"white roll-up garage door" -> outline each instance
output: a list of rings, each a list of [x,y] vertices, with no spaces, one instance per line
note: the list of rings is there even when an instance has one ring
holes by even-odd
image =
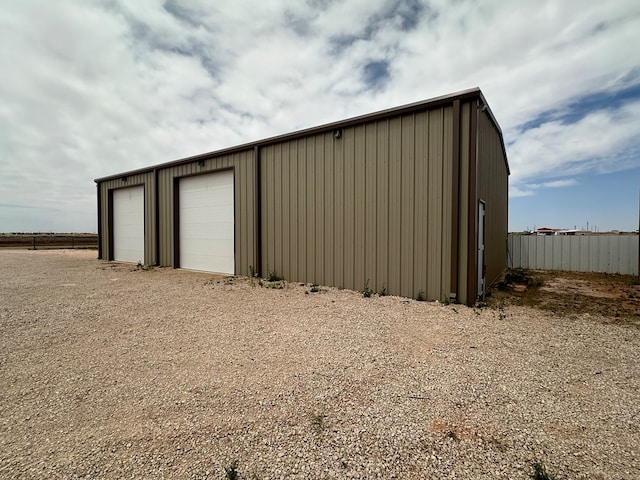
[[[132,262],[144,262],[144,186],[137,186],[128,188],[118,189],[113,191],[113,250],[114,260]]]
[[[181,268],[229,274],[235,274],[234,249],[234,185],[233,170],[182,178],[179,182],[179,264]]]

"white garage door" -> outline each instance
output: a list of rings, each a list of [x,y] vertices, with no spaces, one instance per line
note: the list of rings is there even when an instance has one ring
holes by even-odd
[[[142,186],[113,190],[113,239],[114,243],[113,248],[114,260],[132,262],[140,262],[144,263],[144,187]]]
[[[234,187],[232,170],[209,174],[205,174],[181,179],[179,185],[179,267],[184,268],[219,273],[234,274]]]

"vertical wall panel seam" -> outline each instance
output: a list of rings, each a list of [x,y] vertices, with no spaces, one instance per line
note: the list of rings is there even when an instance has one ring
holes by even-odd
[[[367,210],[367,175],[368,169],[367,132],[367,125],[366,122],[363,126],[363,140],[362,163],[363,169],[362,174],[363,186],[362,193],[364,197],[362,213],[363,217],[362,248],[364,253],[363,256],[362,272],[360,272],[366,278],[367,264],[367,260],[366,255],[368,242],[367,241],[367,227],[368,223]],[[353,280],[356,285],[364,279],[356,279],[355,269],[354,272],[354,276]],[[376,284],[374,280],[374,290]]]
[[[262,210],[261,165],[261,151],[260,146],[256,145],[254,148],[254,159],[255,163],[254,180],[254,197],[254,206],[255,210],[254,213],[255,229],[254,262],[255,266],[254,268],[255,274],[261,277],[262,275]]]
[[[425,126],[426,130],[425,135],[425,156],[424,180],[425,193],[424,197],[425,205],[425,226],[424,231],[425,247],[425,261],[423,265],[425,269],[423,273],[423,279],[425,286],[425,294],[429,291],[430,288],[428,271],[430,266],[429,250],[430,248],[429,239],[431,215],[429,209],[430,185],[430,172],[429,167],[432,160],[430,150],[431,146],[430,142],[431,120],[431,110],[427,110],[425,114]]]
[[[378,150],[377,146],[378,130],[378,122],[374,122],[374,133],[373,137],[374,147],[374,151],[371,152],[373,161],[373,174],[372,193],[375,194],[375,200],[373,207],[372,218],[371,216],[373,238],[371,239],[373,247],[372,249],[373,255],[373,268],[369,271],[373,273],[374,278],[372,280],[376,286],[380,285],[382,289],[381,279],[377,276],[378,240],[377,234],[378,222],[378,203],[379,195],[377,191],[378,173]]]
[[[386,209],[385,213],[386,217],[386,242],[385,271],[388,283],[391,284],[391,267],[390,263],[391,253],[391,235],[390,230],[391,220],[391,203],[392,199],[390,190],[391,168],[392,163],[390,158],[391,146],[391,121],[387,118],[386,125],[386,150],[385,154],[386,160],[386,185],[387,190],[386,195]]]
[[[97,222],[98,244],[98,259],[103,259],[102,256],[103,249],[102,244],[103,235],[102,234],[102,217],[103,219],[102,210],[102,186],[101,182],[96,184],[97,200]]]
[[[468,257],[467,266],[467,303],[475,302],[477,295],[477,236],[476,232],[477,214],[477,150],[478,133],[477,126],[478,104],[477,99],[473,99],[470,103],[469,162],[469,173],[468,217],[468,249],[467,253]]]
[[[107,189],[107,205],[108,203],[107,212],[107,228],[108,232],[107,239],[108,237],[107,248],[107,260],[111,261],[115,259],[115,254],[113,246],[114,242],[114,223],[113,200],[113,189]]]
[[[403,131],[405,127],[403,120],[405,117],[401,116],[399,119],[399,129],[397,142],[399,146],[398,159],[399,170],[396,177],[398,178],[396,187],[398,190],[396,193],[398,200],[398,210],[397,214],[399,219],[398,243],[397,247],[400,251],[398,257],[398,290],[402,295],[402,285],[403,281],[402,268],[403,252],[402,254],[403,222],[403,204],[402,185],[404,161],[403,156]]]
[[[341,238],[340,242],[342,249],[342,261],[340,262],[340,267],[338,278],[340,279],[338,287],[344,288],[346,264],[345,263],[345,259],[346,233],[345,224],[347,196],[346,185],[346,163],[345,158],[346,152],[345,145],[344,130],[343,134],[338,142],[338,148],[341,153],[339,157],[342,163],[341,168],[342,175],[340,181],[342,192],[342,201],[340,207],[341,212],[340,221],[341,225],[340,230],[340,234]]]
[[[416,238],[418,230],[417,227],[418,223],[417,216],[418,209],[416,207],[418,196],[418,188],[416,171],[417,163],[422,160],[416,156],[418,149],[417,144],[418,135],[416,126],[417,124],[417,114],[413,113],[413,159],[412,166],[413,188],[413,212],[412,219],[413,223],[412,234],[413,232],[412,239],[411,270],[410,274],[411,290],[415,291],[421,287],[415,284],[416,266]]]
[[[378,240],[379,216],[379,205],[380,193],[377,188],[379,172],[378,173],[379,159],[378,145],[379,127],[379,122],[375,122],[374,138],[375,148],[374,154],[375,162],[374,177],[373,181],[375,196],[375,203],[373,215],[373,219],[375,219],[373,233],[375,239],[373,253],[374,251],[374,266],[373,270],[375,277],[374,282],[380,282],[381,288],[384,288],[384,279],[378,278],[378,265],[377,265],[380,246]]]
[[[440,112],[440,120],[441,134],[440,143],[442,146],[442,155],[440,159],[440,177],[438,180],[440,192],[440,197],[441,201],[440,206],[440,250],[438,253],[440,257],[440,274],[438,280],[438,296],[441,297],[445,286],[443,280],[448,266],[444,254],[445,248],[444,235],[445,231],[444,227],[447,216],[447,205],[444,199],[444,193],[446,190],[445,167],[447,160],[448,159],[444,157],[447,150],[447,134],[444,123],[445,121],[445,108],[443,106]]]
[[[453,102],[453,147],[452,194],[451,219],[452,225],[451,262],[450,295],[458,295],[458,269],[459,247],[459,184],[460,180],[459,175],[459,170],[461,158],[460,152],[461,148],[460,121],[461,121],[460,100],[458,99]]]
[[[390,283],[391,271],[390,259],[391,257],[391,249],[390,218],[390,210],[391,198],[389,190],[391,165],[391,129],[390,120],[386,119],[387,150],[386,154],[387,164],[386,180],[387,184],[386,221],[386,243],[387,247],[386,249],[387,253],[386,258],[386,269],[387,283]]]
[[[160,237],[159,223],[160,219],[159,210],[159,193],[158,170],[157,168],[153,168],[153,186],[154,190],[153,201],[154,223],[155,223],[153,231],[154,238],[153,241],[154,249],[153,260],[155,265],[157,266],[160,264],[159,241],[160,243],[159,235]]]

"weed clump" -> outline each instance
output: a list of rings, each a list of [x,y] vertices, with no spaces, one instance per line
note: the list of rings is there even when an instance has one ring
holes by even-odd
[[[230,465],[229,467],[224,467],[226,479],[229,480],[238,480],[237,461],[234,460]]]
[[[279,282],[285,279],[280,275],[274,270],[269,270],[267,276],[267,281],[272,282]]]
[[[145,271],[149,271],[153,269],[155,267],[152,265],[146,265],[144,264],[140,261],[138,261],[136,267],[137,270]]]
[[[498,283],[498,289],[504,291],[509,289],[513,285],[524,285],[528,287],[538,287],[542,285],[541,281],[531,276],[528,270],[521,268],[515,268],[509,270],[502,281]]]
[[[543,463],[539,461],[533,462],[533,466],[534,472],[529,476],[534,480],[555,480],[555,476],[549,473]]]
[[[369,298],[372,296],[373,292],[369,287],[369,279],[367,279],[365,283],[364,288],[362,292],[364,298]]]
[[[311,424],[315,431],[319,433],[320,432],[325,428],[325,421],[326,415],[323,413],[316,413],[312,415],[311,416]]]

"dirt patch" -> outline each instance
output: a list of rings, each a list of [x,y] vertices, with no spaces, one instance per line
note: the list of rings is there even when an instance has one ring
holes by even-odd
[[[535,270],[512,269],[507,272],[503,280],[496,285],[490,293],[489,303],[495,305],[521,305],[532,306],[566,315],[585,313],[602,317],[608,322],[628,323],[640,326],[640,284],[636,276],[609,274],[604,273],[566,272]]]

